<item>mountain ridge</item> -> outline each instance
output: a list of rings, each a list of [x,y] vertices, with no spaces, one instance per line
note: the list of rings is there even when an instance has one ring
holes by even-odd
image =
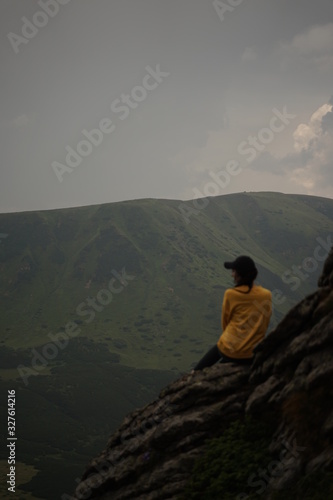
[[[128,199],[118,201],[98,203],[94,203],[87,205],[78,205],[65,207],[61,207],[42,209],[23,210],[7,212],[0,212],[0,215],[6,215],[29,214],[47,212],[93,208],[96,207],[100,207],[104,205],[112,205],[130,203],[134,203],[144,201],[151,201],[172,202],[180,204],[188,204],[196,202],[194,201],[207,200],[214,200],[214,198],[228,197],[245,194],[250,195],[255,195],[260,193],[291,197],[301,197],[320,200],[331,200],[331,198],[316,195],[312,195],[296,193],[287,193],[276,191],[244,191],[242,192],[230,193],[222,195],[212,196],[208,196],[200,198],[189,199],[185,200],[173,198],[164,198],[148,197]]]

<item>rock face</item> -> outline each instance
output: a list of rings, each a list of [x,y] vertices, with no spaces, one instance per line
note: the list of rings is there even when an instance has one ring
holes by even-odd
[[[133,500],[177,499],[183,492],[197,458],[202,456],[207,440],[221,435],[230,423],[247,415],[274,420],[275,429],[272,434],[269,451],[282,457],[284,465],[278,475],[270,475],[261,498],[272,499],[274,491],[284,489],[297,482],[301,476],[333,468],[333,260],[332,249],[318,282],[319,289],[296,305],[256,349],[253,363],[250,367],[231,364],[218,364],[201,372],[185,375],[164,389],[157,400],[127,416],[118,430],[110,439],[105,450],[91,462],[76,490],[75,499],[99,498],[105,500]]]

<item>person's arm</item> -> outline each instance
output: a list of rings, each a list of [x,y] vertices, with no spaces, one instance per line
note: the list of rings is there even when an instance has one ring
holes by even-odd
[[[226,327],[229,322],[230,318],[230,301],[228,295],[228,290],[226,290],[223,301],[222,306],[222,312],[221,321],[222,331],[224,331]]]
[[[272,314],[272,295],[270,291],[269,293],[268,306],[268,310],[266,316],[266,331],[269,325]]]

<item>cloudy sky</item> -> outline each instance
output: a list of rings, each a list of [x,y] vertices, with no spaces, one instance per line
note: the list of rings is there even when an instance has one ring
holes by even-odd
[[[226,0],[1,0],[0,13],[1,37],[1,157],[0,212],[50,209],[94,204],[150,197],[188,200],[202,196],[248,191],[274,191],[315,195],[333,198],[333,0]]]

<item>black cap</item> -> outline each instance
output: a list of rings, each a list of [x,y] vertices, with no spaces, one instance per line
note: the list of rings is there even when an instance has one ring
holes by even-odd
[[[227,269],[231,269],[236,270],[239,275],[244,276],[250,273],[257,271],[254,261],[248,256],[238,256],[234,261],[230,262],[225,262],[223,266]]]

